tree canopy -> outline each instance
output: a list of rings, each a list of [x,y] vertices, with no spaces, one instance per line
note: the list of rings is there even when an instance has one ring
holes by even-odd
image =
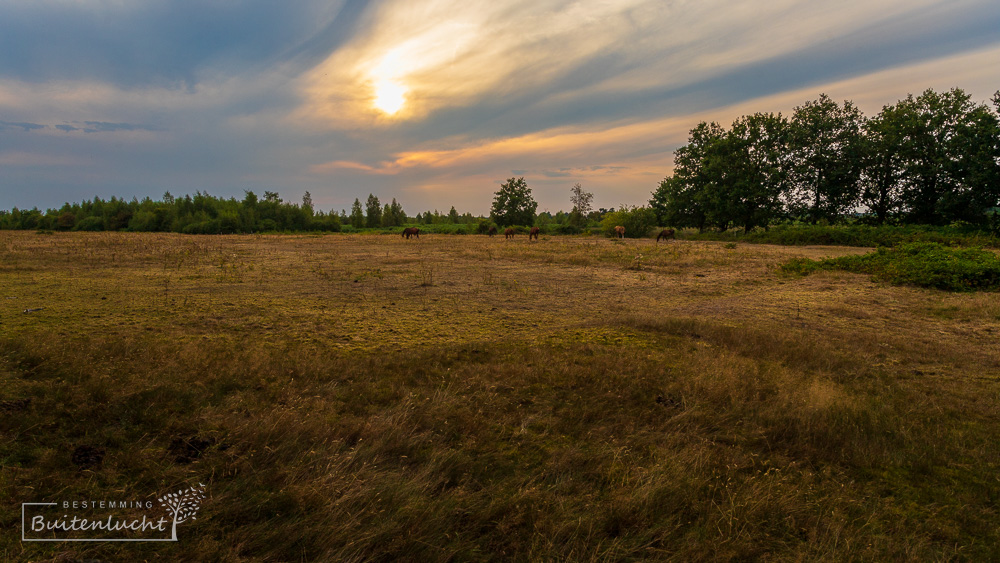
[[[491,212],[491,219],[501,226],[524,225],[530,225],[534,223],[537,202],[533,199],[531,191],[524,178],[509,178],[495,194]]]
[[[986,225],[1000,202],[1000,91],[994,98],[992,106],[974,103],[966,92],[955,88],[942,94],[929,90],[884,107],[878,115],[868,120],[849,100],[840,105],[824,95],[795,109],[790,120],[778,115],[759,113],[737,119],[728,131],[716,123],[701,123],[691,130],[688,144],[675,151],[675,172],[661,182],[649,202],[662,224],[701,229],[741,227],[748,231],[784,218],[832,223],[857,215],[878,224],[894,221],[922,224],[945,224],[957,221]]]

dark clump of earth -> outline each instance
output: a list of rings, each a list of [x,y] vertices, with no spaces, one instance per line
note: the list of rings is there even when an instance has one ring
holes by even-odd
[[[181,464],[187,464],[192,462],[199,458],[207,449],[215,443],[215,439],[210,437],[204,438],[197,436],[189,437],[177,437],[172,440],[168,448],[169,453],[174,456],[175,462]]]
[[[105,449],[87,445],[80,445],[73,452],[71,458],[72,463],[82,470],[87,469],[92,469],[101,465],[105,454]]]

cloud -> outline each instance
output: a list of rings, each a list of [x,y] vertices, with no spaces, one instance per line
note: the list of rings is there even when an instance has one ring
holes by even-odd
[[[0,50],[18,55],[0,58],[0,75],[36,82],[51,80],[97,80],[127,87],[162,86],[191,86],[212,75],[240,73],[260,67],[302,51],[302,44],[318,34],[335,19],[344,3],[315,0],[276,4],[268,0],[247,0],[239,2],[206,2],[199,0],[155,0],[133,1],[81,0],[38,0],[30,2],[6,2],[0,20]]]
[[[116,123],[92,121],[84,121],[81,128],[74,125],[63,124],[55,125],[54,128],[64,132],[81,131],[85,133],[113,132],[122,131],[151,131],[155,132],[164,130],[163,128],[151,125],[123,123]],[[81,122],[73,122],[79,124]]]
[[[357,33],[352,40],[304,77],[302,120],[325,122],[333,129],[362,127],[389,130],[422,139],[463,135],[470,138],[510,136],[571,123],[646,119],[722,106],[760,96],[995,44],[1000,20],[1000,4],[987,0],[844,1],[835,10],[824,4],[786,0],[770,3],[706,0],[695,5],[658,0],[605,3],[575,3],[538,0],[530,2],[439,1],[419,3],[385,2],[377,13],[377,25]],[[405,91],[406,104],[396,116],[382,115],[373,104],[381,85]]]
[[[0,131],[9,130],[20,129],[25,132],[33,130],[45,128],[45,126],[40,124],[21,122],[12,122],[0,121]]]
[[[409,209],[457,206],[483,213],[497,185],[513,174],[526,176],[543,205],[558,209],[572,183],[581,182],[603,206],[640,202],[671,167],[673,153],[699,119],[727,122],[742,112],[789,110],[824,91],[837,99],[852,98],[868,111],[925,88],[965,87],[981,100],[995,89],[1000,5],[993,0],[844,0],[835,4],[790,0],[760,1],[742,0],[635,0],[574,2],[567,0],[388,0],[203,2],[194,0],[38,0],[6,3],[0,10],[0,48],[19,55],[0,59],[0,150],[72,164],[18,174],[0,169],[5,201],[34,205],[41,196],[61,201],[99,194],[152,195],[210,189],[215,194],[239,196],[244,189],[279,189],[288,200],[309,189],[318,205],[345,205],[372,192],[384,199],[396,197]],[[404,104],[397,113],[382,112],[373,104],[379,93],[400,95]]]

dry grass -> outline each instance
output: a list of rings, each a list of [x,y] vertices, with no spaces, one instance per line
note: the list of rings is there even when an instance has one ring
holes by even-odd
[[[40,235],[0,231],[0,407],[8,411],[0,424],[4,529],[18,530],[19,504],[55,497],[144,497],[179,484],[203,481],[211,495],[197,523],[186,524],[178,545],[25,545],[11,532],[0,541],[2,559],[369,560],[561,559],[982,560],[1000,558],[997,467],[1000,313],[994,296],[878,286],[859,274],[823,273],[801,279],[780,276],[773,266],[792,257],[820,258],[864,251],[831,247],[777,247],[724,243],[555,237],[532,243],[480,237],[427,236],[413,242],[390,236],[187,236],[113,233]],[[70,463],[69,452],[83,443],[108,452],[101,466],[82,470]],[[196,459],[179,462],[170,444],[193,437],[210,444]]]

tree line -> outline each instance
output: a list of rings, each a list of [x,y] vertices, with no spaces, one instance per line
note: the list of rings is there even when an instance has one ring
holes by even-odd
[[[282,201],[277,192],[265,191],[262,199],[251,191],[247,191],[243,200],[218,198],[199,191],[193,196],[175,197],[167,192],[160,201],[149,198],[127,200],[114,197],[107,201],[98,197],[78,203],[67,203],[58,209],[50,209],[44,212],[37,209],[0,211],[0,229],[29,229],[74,231],[116,231],[120,230],[201,234],[246,233],[266,231],[337,231],[341,229],[341,219],[336,213],[326,213],[314,209],[310,194],[306,192],[301,205]]]
[[[459,214],[453,206],[447,214],[428,211],[409,217],[395,199],[385,205],[372,193],[364,203],[356,198],[350,211],[326,212],[315,209],[308,191],[300,204],[283,201],[276,192],[265,191],[262,199],[248,190],[242,200],[214,197],[202,192],[177,198],[167,192],[161,200],[99,199],[64,205],[61,209],[0,210],[0,229],[168,231],[193,234],[244,233],[275,231],[334,231],[400,227],[404,225],[462,225],[451,232],[484,233],[492,226],[538,226],[551,233],[573,234],[598,227],[609,234],[615,225],[625,225],[627,236],[645,236],[656,225],[725,231],[736,227],[747,231],[781,222],[835,224],[850,220],[879,224],[942,225],[960,223],[1000,230],[1000,91],[992,99],[993,106],[975,102],[960,88],[941,93],[930,90],[884,107],[878,115],[868,118],[848,100],[839,105],[825,94],[794,109],[790,117],[764,112],[738,118],[728,130],[715,122],[702,122],[690,131],[689,142],[675,151],[675,170],[653,192],[648,206],[592,210],[593,195],[577,184],[570,191],[571,212],[541,213],[524,178],[509,178],[495,194],[489,217]]]
[[[66,203],[59,209],[0,210],[0,229],[31,229],[61,231],[116,231],[173,232],[189,234],[220,234],[289,231],[343,231],[400,227],[405,225],[462,226],[447,232],[486,233],[491,226],[532,225],[547,227],[546,231],[573,234],[600,219],[607,210],[590,212],[591,194],[583,191],[579,184],[574,186],[571,201],[575,202],[573,212],[536,213],[537,206],[523,178],[512,178],[501,186],[489,218],[466,212],[461,214],[452,206],[448,212],[426,211],[409,217],[395,198],[384,204],[372,193],[364,203],[356,198],[350,210],[324,212],[315,208],[310,192],[306,192],[301,203],[285,202],[277,192],[265,191],[262,198],[247,190],[243,199],[215,197],[201,191],[178,198],[167,192],[159,201],[148,198],[127,200],[114,197],[107,201],[98,197],[78,203]]]
[[[689,143],[676,151],[674,173],[662,181],[649,201],[659,223],[702,230],[740,228],[748,231],[784,220],[832,224],[855,218],[878,225],[890,223],[943,225],[961,222],[985,226],[996,220],[1000,191],[1000,91],[992,99],[993,106],[975,102],[961,88],[939,93],[929,89],[919,96],[911,96],[883,108],[879,114],[867,119],[850,100],[837,104],[826,95],[795,108],[790,118],[764,112],[738,118],[728,130],[714,122],[702,122],[690,131]]]

